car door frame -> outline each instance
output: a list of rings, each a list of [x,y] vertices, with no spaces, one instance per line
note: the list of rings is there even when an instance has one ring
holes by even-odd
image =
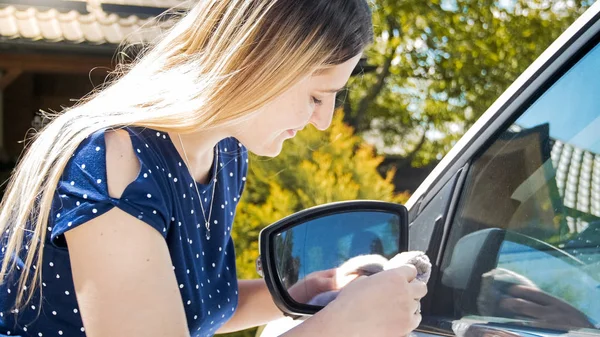
[[[437,282],[438,272],[445,250],[448,237],[470,163],[476,155],[486,148],[557,80],[563,76],[577,61],[597,44],[600,37],[600,1],[597,1],[539,56],[536,60],[495,102],[466,133],[421,185],[406,204],[409,211],[409,222],[415,221],[426,207],[447,183],[454,184],[453,191],[430,239],[429,246],[432,253],[430,257],[434,266],[431,280],[429,284],[429,295],[423,301],[423,322],[415,332],[421,336],[452,335],[451,322],[442,322],[428,318],[430,303],[427,299],[436,295],[434,287]]]

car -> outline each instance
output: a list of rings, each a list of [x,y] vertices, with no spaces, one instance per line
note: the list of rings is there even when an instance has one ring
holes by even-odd
[[[408,250],[425,251],[433,265],[428,294],[422,301],[422,323],[412,335],[423,336],[556,336],[571,335],[600,336],[600,3],[596,2],[553,43],[487,110],[442,160],[420,186],[405,205],[408,212]],[[267,325],[260,337],[269,337],[283,332],[300,322],[286,319]]]

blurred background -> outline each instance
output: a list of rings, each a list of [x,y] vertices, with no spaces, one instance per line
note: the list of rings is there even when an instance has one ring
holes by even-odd
[[[435,1],[413,0],[371,0],[376,39],[357,68],[346,90],[338,95],[338,109],[331,128],[323,133],[309,127],[286,143],[280,156],[273,159],[252,157],[246,192],[239,207],[234,229],[239,277],[256,278],[254,262],[258,254],[257,237],[262,228],[287,215],[311,206],[328,202],[353,199],[373,199],[404,202],[458,139],[535,58],[577,18],[594,1],[552,0],[545,1],[503,0],[495,1],[459,0]],[[43,126],[44,120],[39,111],[60,111],[102,84],[118,58],[133,58],[140,48],[153,42],[177,17],[165,12],[172,7],[183,13],[190,4],[176,0],[0,0],[0,181],[4,182],[17,162],[29,133]],[[254,336],[254,329],[227,336]]]

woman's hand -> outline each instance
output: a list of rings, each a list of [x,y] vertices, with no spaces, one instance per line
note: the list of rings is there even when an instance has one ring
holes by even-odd
[[[419,325],[421,319],[419,300],[427,294],[426,284],[415,279],[417,274],[416,268],[410,264],[393,269],[380,272],[369,277],[359,277],[342,289],[335,300],[304,323],[285,334],[284,336],[313,336],[317,335],[338,336],[374,336],[391,337],[407,335]]]

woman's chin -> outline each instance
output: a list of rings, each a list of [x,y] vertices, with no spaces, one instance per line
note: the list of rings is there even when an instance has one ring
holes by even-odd
[[[283,146],[284,142],[289,139],[293,138],[291,134],[287,132],[283,132],[267,141],[262,142],[264,143],[259,143],[247,142],[250,144],[245,145],[248,150],[254,154],[259,156],[268,157],[272,158],[277,156],[281,153]]]
[[[272,143],[268,145],[266,144],[263,146],[254,150],[250,149],[249,150],[254,154],[260,156],[273,158],[277,156],[281,153],[283,142],[279,142],[277,144],[273,143]]]

